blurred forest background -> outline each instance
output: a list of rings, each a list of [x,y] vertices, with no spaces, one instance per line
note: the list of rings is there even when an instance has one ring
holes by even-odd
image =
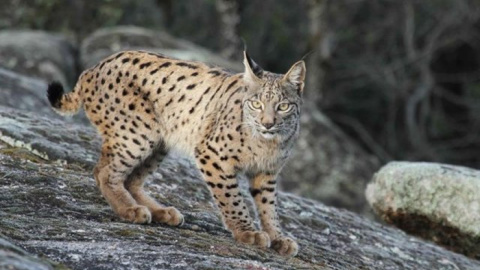
[[[480,168],[480,0],[391,1],[369,0],[266,0],[262,1],[244,0],[184,0],[180,1],[144,0],[101,0],[91,1],[69,0],[3,0],[0,4],[0,29],[31,29],[62,33],[73,43],[78,43],[99,28],[121,25],[135,25],[158,31],[165,31],[174,36],[193,42],[234,61],[242,60],[242,38],[246,41],[251,56],[265,69],[281,73],[286,71],[291,64],[306,55],[307,69],[306,112],[320,111],[327,117],[364,151],[383,164],[391,160],[434,161]],[[77,75],[82,70],[78,66]]]

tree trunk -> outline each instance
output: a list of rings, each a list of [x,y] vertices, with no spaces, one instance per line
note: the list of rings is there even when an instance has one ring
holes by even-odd
[[[234,0],[216,0],[216,7],[218,13],[219,13],[221,22],[220,25],[220,29],[222,46],[221,55],[229,59],[242,59],[242,42],[239,36],[238,32],[238,28],[240,21],[239,9],[239,5],[238,1]]]
[[[331,35],[328,29],[326,19],[326,9],[328,1],[326,0],[311,0],[308,2],[309,6],[309,11],[308,15],[309,21],[309,27],[310,37],[308,50],[312,53],[307,59],[307,83],[306,81],[307,90],[306,94],[308,98],[306,100],[306,106],[313,108],[317,106],[322,96],[322,89],[325,73],[325,63],[329,61],[331,53]]]

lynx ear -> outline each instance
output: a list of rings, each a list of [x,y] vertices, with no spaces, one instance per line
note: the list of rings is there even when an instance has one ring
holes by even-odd
[[[286,82],[295,86],[299,94],[303,93],[304,84],[306,73],[306,68],[305,63],[303,60],[296,62],[284,76],[282,80]]]
[[[263,73],[263,69],[252,60],[249,56],[245,50],[244,52],[244,60],[243,62],[245,67],[244,78],[248,83],[258,82]]]

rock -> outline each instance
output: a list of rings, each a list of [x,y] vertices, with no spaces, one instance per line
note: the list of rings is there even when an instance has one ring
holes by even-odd
[[[365,199],[364,192],[366,186],[372,175],[379,168],[379,162],[377,158],[366,153],[323,114],[317,110],[307,110],[302,113],[300,136],[292,156],[281,173],[282,180],[280,183],[283,189],[304,196],[316,199],[333,206],[345,208],[363,214],[369,214],[370,209]]]
[[[48,118],[44,118],[40,120],[32,118],[25,112],[8,108],[4,108],[0,113],[0,139],[12,146],[26,149],[42,159],[54,161],[62,160],[71,163],[75,163],[81,158],[82,164],[92,169],[97,160],[97,155],[93,149],[99,149],[100,143],[96,135],[91,127],[87,128],[82,126],[78,127],[68,125],[62,126]],[[72,136],[77,136],[79,140],[71,140]],[[45,136],[37,136],[34,134],[42,134]],[[50,140],[54,140],[57,142],[52,144]],[[63,132],[58,132],[60,128]]]
[[[53,111],[47,106],[48,102],[45,95],[45,90],[47,85],[44,81],[20,75],[20,74],[1,68],[0,69],[0,105],[7,106],[23,110],[32,110],[37,107],[39,113],[46,114],[53,113]]]
[[[5,30],[0,32],[0,66],[14,71],[50,81],[55,80],[59,81],[66,85],[72,86],[76,79],[77,72],[76,51],[72,44],[62,36],[41,31],[29,31],[29,30],[15,31]]]
[[[121,26],[112,28],[100,29],[89,36],[82,42],[81,49],[81,61],[84,68],[88,68],[96,64],[104,58],[116,52],[124,50],[144,50],[159,53],[179,59],[190,60],[205,62],[236,71],[243,71],[243,66],[241,62],[235,63],[229,61],[201,47],[187,41],[175,38],[164,32],[158,32],[139,27],[129,26]]]
[[[49,270],[59,266],[58,264],[45,260],[40,259],[33,256],[28,253],[20,248],[10,243],[4,239],[0,238],[0,269],[30,270]]]
[[[397,229],[386,227],[350,212],[329,207],[317,202],[305,199],[286,193],[279,193],[279,214],[285,231],[298,240],[300,252],[297,257],[286,259],[269,250],[261,250],[235,242],[229,233],[222,226],[218,212],[203,181],[189,160],[171,155],[154,174],[146,189],[162,204],[175,206],[186,216],[186,223],[178,228],[159,225],[141,225],[122,222],[112,211],[101,195],[92,176],[92,160],[98,156],[99,139],[92,128],[6,107],[0,106],[0,219],[0,229],[5,239],[33,254],[39,254],[73,269],[232,269],[480,269],[480,263],[427,242],[407,235]]]
[[[386,221],[410,233],[435,242],[452,250],[480,260],[480,192],[480,171],[464,167],[433,163],[399,162],[391,162],[376,173],[372,181],[366,189],[366,196],[369,203],[375,211]]]
[[[1,68],[0,69],[0,105],[6,106],[22,110],[33,111],[41,115],[47,115],[52,118],[61,119],[68,122],[73,122],[82,123],[88,125],[90,124],[83,111],[76,115],[71,117],[62,117],[54,112],[49,105],[45,92],[47,88],[47,83],[43,80],[27,77],[11,71]]]

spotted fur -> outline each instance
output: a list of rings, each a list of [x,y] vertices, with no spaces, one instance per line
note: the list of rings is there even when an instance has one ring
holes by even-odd
[[[284,75],[271,73],[263,70],[245,54],[245,72],[238,74],[232,74],[220,69],[202,63],[172,59],[161,55],[138,51],[124,51],[111,56],[82,73],[73,91],[63,95],[63,88],[57,83],[50,84],[48,96],[52,106],[59,113],[76,113],[82,105],[89,119],[97,128],[103,139],[101,156],[94,170],[94,176],[103,195],[116,213],[125,220],[137,223],[159,222],[175,226],[182,224],[184,219],[181,213],[174,208],[160,205],[142,190],[144,179],[163,159],[170,149],[177,149],[193,157],[222,213],[224,223],[238,241],[265,248],[270,246],[283,255],[291,256],[297,254],[298,246],[294,240],[282,234],[276,209],[277,201],[276,193],[277,187],[276,177],[287,159],[299,129],[299,116],[306,69],[303,61],[298,62]],[[237,177],[244,173],[251,179],[250,190],[256,204],[262,227],[261,231],[255,227],[238,186]]]

